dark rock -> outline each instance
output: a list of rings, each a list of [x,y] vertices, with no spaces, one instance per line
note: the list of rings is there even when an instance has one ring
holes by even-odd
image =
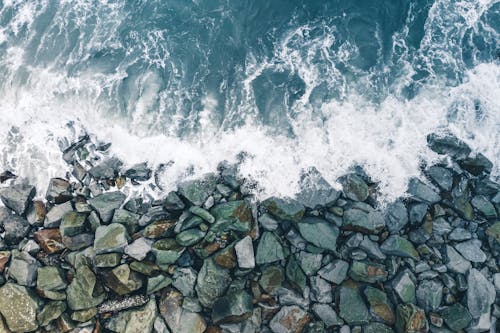
[[[124,295],[129,294],[141,288],[143,284],[142,278],[139,274],[135,272],[130,270],[130,268],[127,264],[123,264],[117,267],[116,267],[110,271],[105,273],[105,282],[108,287],[112,290],[119,295]]]
[[[306,217],[301,220],[297,225],[299,231],[303,238],[309,242],[320,248],[332,251],[336,251],[336,243],[339,232],[339,229],[334,225],[322,219],[313,217]]]
[[[47,213],[45,204],[41,201],[35,200],[31,206],[28,209],[26,213],[26,217],[31,226],[42,226],[44,222]]]
[[[26,219],[18,215],[10,214],[10,211],[0,206],[0,225],[3,225],[3,229],[5,233],[3,237],[4,241],[9,245],[16,245],[25,238],[28,234],[30,229],[30,225]]]
[[[400,236],[396,235],[392,235],[384,241],[380,248],[382,252],[388,255],[392,255],[396,256],[412,258],[416,260],[420,258],[418,253],[411,242],[404,238]]]
[[[3,183],[10,179],[14,179],[18,177],[17,176],[11,172],[7,170],[7,171],[2,172],[0,175],[0,183]]]
[[[346,321],[350,325],[358,325],[367,324],[371,318],[368,308],[367,308],[359,290],[359,286],[351,282],[344,282],[339,288],[338,294],[339,300],[338,304],[340,317]]]
[[[413,304],[399,304],[397,307],[397,313],[396,330],[398,333],[415,332],[423,333],[428,332],[429,326],[424,311]]]
[[[214,303],[212,309],[212,320],[214,324],[218,324],[235,323],[244,321],[251,317],[253,309],[252,298],[248,293],[242,290],[238,290],[234,291],[230,291],[224,296],[217,299]]]
[[[259,284],[265,292],[272,294],[280,287],[284,280],[284,269],[280,266],[269,266],[263,271],[261,276],[259,280]]]
[[[135,233],[138,229],[139,225],[138,224],[139,218],[140,220],[140,215],[129,211],[124,209],[116,209],[114,212],[113,217],[111,223],[116,223],[123,224],[126,228],[129,234],[131,234]]]
[[[359,176],[355,174],[350,174],[340,178],[339,181],[342,184],[344,193],[346,196],[348,198],[355,201],[364,201],[368,198],[369,190],[368,186],[363,179]]]
[[[398,200],[392,204],[387,208],[386,219],[386,223],[388,230],[392,233],[397,233],[405,227],[408,223],[408,213],[406,208],[402,201]]]
[[[72,195],[70,189],[70,184],[67,180],[60,178],[52,178],[49,183],[48,189],[46,195],[47,201],[53,204],[58,204],[63,203],[72,199]]]
[[[36,190],[34,186],[23,184],[16,184],[9,187],[0,189],[0,198],[4,205],[14,211],[19,215],[23,215],[26,210],[31,202],[36,193]]]
[[[468,275],[467,280],[468,287],[467,292],[467,306],[469,311],[473,318],[478,318],[485,313],[489,313],[491,305],[495,302],[495,297],[496,293],[493,285],[481,272],[474,268],[471,268]]]
[[[381,290],[368,286],[364,290],[364,294],[368,302],[370,311],[372,315],[390,325],[394,324],[396,319],[392,304],[389,300],[385,292]]]
[[[223,295],[231,280],[229,270],[222,268],[215,264],[212,259],[205,259],[203,265],[200,270],[197,279],[197,284],[195,288],[200,302],[204,307],[211,307],[217,298]]]
[[[73,211],[65,214],[63,218],[59,227],[60,234],[64,237],[66,236],[68,237],[75,236],[84,232],[87,215],[83,213],[73,212]]]
[[[472,318],[469,312],[465,307],[458,303],[453,304],[453,305],[445,307],[441,312],[444,321],[448,327],[454,331],[459,331],[464,329],[469,326],[470,322],[471,322]]]
[[[181,210],[185,208],[184,204],[176,192],[172,191],[168,193],[167,197],[166,197],[163,205],[166,210],[175,211]]]
[[[307,285],[307,277],[298,264],[294,256],[290,256],[285,270],[287,279],[292,286],[300,292],[303,293]]]
[[[345,211],[343,216],[343,220],[342,229],[356,231],[366,233],[378,234],[384,229],[385,223],[383,215],[379,212],[372,209],[361,209],[353,208]]]
[[[416,289],[414,280],[407,271],[403,271],[396,276],[391,282],[392,288],[402,303],[416,303]]]
[[[182,182],[178,186],[178,190],[179,194],[188,200],[192,204],[196,206],[202,206],[205,201],[209,196],[210,194],[214,192],[216,184],[216,178],[214,174],[207,174],[201,179],[191,180]]]
[[[264,232],[261,237],[258,244],[256,254],[256,262],[258,265],[262,264],[275,262],[281,260],[282,260],[286,257],[285,252],[278,238],[271,232]]]
[[[151,176],[152,172],[150,168],[148,167],[146,162],[142,162],[144,163],[139,163],[134,165],[125,171],[123,175],[126,177],[135,181],[145,181],[152,177]]]
[[[448,155],[455,159],[461,159],[465,158],[470,154],[471,150],[467,144],[451,134],[440,135],[432,133],[427,136],[427,141],[429,148],[439,154],[444,155]]]
[[[193,207],[190,207],[189,212],[199,217],[205,221],[211,224],[212,224],[215,222],[215,218],[206,210],[200,207],[195,206],[191,206]]]
[[[296,257],[297,261],[306,275],[309,276],[316,274],[321,267],[322,263],[323,255],[320,253],[311,253],[304,251],[300,251]]]
[[[342,319],[338,318],[337,314],[333,308],[330,305],[326,304],[314,304],[312,308],[312,310],[320,319],[327,327],[338,326],[342,325],[344,323]],[[325,332],[322,329],[321,332]]]
[[[94,178],[97,179],[112,179],[116,177],[123,163],[119,159],[112,157],[91,168],[88,173]]]
[[[275,197],[271,197],[262,202],[262,204],[269,212],[273,216],[282,220],[293,222],[299,222],[302,218],[305,212],[305,208],[302,204],[295,200],[289,198],[283,199]]]
[[[416,297],[418,306],[424,309],[424,311],[428,312],[432,310],[437,310],[441,304],[443,293],[443,287],[442,283],[436,280],[424,280],[418,285],[416,292]]]
[[[472,198],[471,203],[474,208],[482,214],[485,218],[489,219],[493,219],[497,218],[497,213],[494,206],[485,196],[480,195]]]
[[[46,326],[50,324],[50,323],[58,318],[63,314],[66,309],[66,303],[62,301],[51,301],[44,306],[42,310],[37,316],[38,322],[39,322],[41,326]]]
[[[38,268],[42,265],[34,258],[25,252],[21,252],[17,250],[13,250],[11,254],[11,259],[8,273],[10,278],[13,278],[18,284],[23,286],[32,287],[36,285],[37,272]]]
[[[428,208],[427,204],[423,203],[418,203],[411,206],[409,214],[410,223],[413,225],[420,225],[422,222],[427,212]]]
[[[309,314],[297,306],[283,306],[280,310],[272,319],[269,324],[271,330],[275,333],[300,333],[310,320]]]
[[[62,219],[65,214],[72,211],[73,209],[71,202],[66,202],[61,204],[55,205],[47,212],[45,221],[44,222],[44,227],[47,228],[55,228],[59,227],[59,225]]]
[[[453,175],[449,169],[443,167],[437,166],[431,166],[427,171],[427,175],[429,176],[433,183],[434,183],[440,188],[445,191],[451,191],[453,183]]]
[[[113,216],[115,209],[119,209],[125,200],[126,196],[122,192],[116,191],[114,192],[109,192],[101,194],[93,198],[88,200],[89,204],[97,211],[101,219],[105,223],[109,223]]]
[[[237,201],[232,201],[216,205],[209,211],[215,218],[215,225],[213,225],[211,229],[216,228],[219,224],[227,225],[231,229],[237,231],[249,231],[253,223],[253,218],[251,209],[248,203],[243,200]]]
[[[367,262],[353,261],[349,271],[349,275],[353,280],[370,283],[381,282],[386,280],[388,274],[385,268],[382,264]]]
[[[180,245],[185,246],[191,246],[201,241],[205,235],[207,233],[199,229],[188,229],[176,235],[176,240]]]
[[[415,200],[427,203],[435,203],[440,202],[441,198],[437,192],[432,188],[416,178],[412,178],[409,182],[408,188],[408,192]]]
[[[493,163],[481,153],[479,153],[474,157],[468,157],[462,160],[458,161],[459,164],[462,169],[467,171],[473,175],[478,176],[482,174],[483,172],[489,174],[493,167]]]
[[[301,191],[296,195],[296,199],[306,207],[312,209],[328,206],[334,203],[340,197],[340,192],[335,190],[321,175],[316,168],[312,168],[302,174],[299,186],[300,184]]]

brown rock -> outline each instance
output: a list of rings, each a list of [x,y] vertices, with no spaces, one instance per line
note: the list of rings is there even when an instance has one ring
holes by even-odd
[[[234,245],[230,245],[220,251],[214,255],[214,260],[219,266],[230,269],[236,267],[237,263],[237,259],[236,254],[234,249]]]
[[[153,239],[157,239],[171,236],[172,233],[175,226],[176,222],[172,220],[159,220],[152,223],[145,228],[143,232],[143,236],[147,238]]]
[[[9,262],[11,254],[9,251],[0,251],[0,273],[2,273],[3,272],[5,268],[7,263]]]
[[[37,231],[34,235],[36,240],[40,246],[46,253],[51,254],[59,252],[65,249],[59,229],[45,229]]]

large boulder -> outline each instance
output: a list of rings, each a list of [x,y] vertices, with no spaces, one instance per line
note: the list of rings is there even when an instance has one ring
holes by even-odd
[[[6,188],[0,189],[0,198],[4,205],[14,211],[19,215],[23,215],[31,202],[36,193],[36,190],[34,186],[25,184],[16,184]]]

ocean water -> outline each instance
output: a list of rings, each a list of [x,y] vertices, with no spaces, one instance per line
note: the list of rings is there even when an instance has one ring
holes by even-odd
[[[420,175],[420,165],[440,158],[426,147],[426,134],[433,132],[451,132],[493,161],[495,178],[500,175],[500,0],[307,0],[144,0],[140,1],[34,0],[24,1],[0,0],[0,170],[11,170],[43,188],[50,177],[64,175],[66,168],[60,153],[60,143],[75,140],[84,130],[97,139],[112,143],[111,152],[129,164],[147,160],[152,166],[167,163],[159,181],[164,189],[174,188],[177,181],[215,170],[220,161],[240,162],[239,173],[259,184],[258,195],[295,195],[302,170],[315,166],[330,183],[356,165],[361,165],[379,185],[382,201],[388,201],[404,193],[409,177]]]

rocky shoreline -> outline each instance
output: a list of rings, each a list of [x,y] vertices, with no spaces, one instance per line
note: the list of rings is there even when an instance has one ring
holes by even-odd
[[[498,332],[500,312],[500,185],[489,177],[493,164],[481,154],[473,154],[466,144],[449,135],[428,135],[429,148],[443,156],[443,164],[424,167],[426,181],[411,179],[408,194],[382,211],[376,208],[376,185],[360,169],[339,179],[343,191],[334,190],[314,169],[303,178],[304,189],[296,199],[270,197],[260,203],[244,188],[234,166],[222,164],[217,172],[200,179],[180,183],[177,191],[168,193],[160,200],[123,193],[127,186],[149,181],[154,175],[145,162],[126,169],[119,160],[105,154],[110,145],[97,145],[87,136],[62,148],[64,158],[72,172],[65,177],[51,179],[44,200],[35,199],[37,189],[8,171],[0,174],[0,198],[4,205],[0,210],[0,332],[170,332],[174,333],[229,332],[343,332]]]

